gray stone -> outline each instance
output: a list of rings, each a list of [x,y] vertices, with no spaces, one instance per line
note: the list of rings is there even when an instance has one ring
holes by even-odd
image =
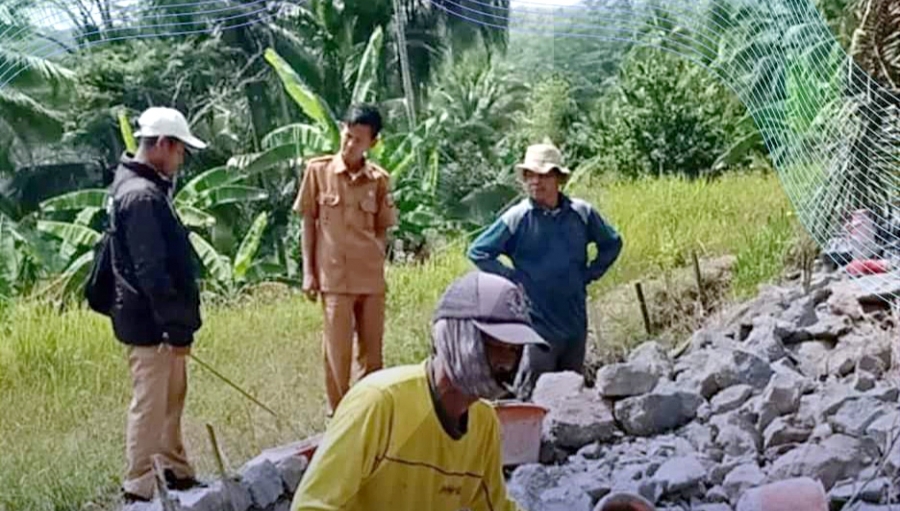
[[[805,444],[791,450],[774,461],[767,474],[770,480],[785,479],[798,476],[806,476],[819,479],[827,490],[834,486],[835,482],[857,474],[865,467],[874,462],[878,455],[878,449],[872,443],[837,433],[826,439],[820,444]]]
[[[290,493],[294,493],[298,487],[304,473],[308,465],[306,458],[302,456],[290,456],[284,458],[277,463],[276,467],[279,471],[286,488]]]
[[[767,362],[760,358],[746,351],[736,350],[733,354],[734,363],[737,368],[737,381],[751,386],[756,389],[763,389],[768,383],[773,374],[773,370]]]
[[[712,413],[717,414],[725,413],[737,409],[752,395],[753,389],[750,385],[744,384],[739,384],[727,388],[716,394],[710,402]]]
[[[301,441],[274,448],[264,450],[261,454],[247,463],[244,467],[267,460],[273,464],[278,470],[288,492],[293,493],[299,485],[299,482],[308,465],[308,460],[300,453],[301,449],[308,446],[309,441]]]
[[[800,400],[800,406],[794,417],[796,425],[802,425],[806,427],[813,427],[818,423],[823,422],[819,419],[822,406],[822,397],[819,392],[814,393],[802,396]]]
[[[820,341],[803,342],[792,349],[798,360],[800,372],[807,377],[815,378],[824,373],[827,358],[833,348],[833,344]]]
[[[275,465],[270,461],[266,459],[249,462],[242,471],[242,483],[249,491],[253,501],[254,505],[263,508],[267,507],[275,503],[284,491],[284,487],[281,475]]]
[[[171,491],[170,496],[178,500],[180,508],[184,511],[217,511],[227,505],[228,501],[226,492],[221,481],[218,481],[205,488],[197,488],[183,492]]]
[[[709,489],[706,494],[706,500],[711,503],[726,503],[730,500],[725,490],[722,486],[717,485]]]
[[[869,424],[865,431],[866,435],[873,439],[882,451],[887,449],[895,435],[900,435],[900,411],[895,410],[888,411]]]
[[[136,502],[126,505],[121,508],[121,511],[164,511],[162,505],[161,501],[157,499],[150,502]]]
[[[290,511],[292,504],[292,500],[283,498],[271,507],[270,505],[270,511]]]
[[[684,495],[690,495],[700,489],[700,485],[706,476],[706,470],[704,466],[696,456],[674,457],[662,464],[652,477],[663,487],[663,496]]]
[[[651,436],[664,433],[682,426],[691,421],[696,415],[697,410],[704,401],[702,397],[694,393],[670,388],[658,388],[649,394],[624,399],[615,403],[615,415],[627,433],[636,436]]]
[[[584,380],[582,376],[572,371],[567,371],[563,372],[552,372],[541,375],[535,385],[531,398],[534,403],[544,407],[551,408],[554,403],[567,398],[571,396],[580,394],[584,389]]]
[[[884,274],[882,275],[871,275],[841,282],[834,285],[833,288],[834,293],[846,293],[856,298],[858,303],[864,306],[868,305],[885,306],[891,301],[895,299],[900,292],[900,278],[892,274]]]
[[[834,432],[831,426],[827,423],[821,423],[816,425],[811,434],[810,439],[815,440],[820,440],[831,436]]]
[[[605,472],[596,471],[586,472],[578,473],[566,479],[565,482],[568,486],[576,487],[585,493],[595,502],[610,493],[612,487]]]
[[[894,478],[900,477],[900,439],[897,439],[890,448],[885,457],[885,469],[887,474]]]
[[[763,359],[772,362],[781,359],[787,354],[782,340],[785,333],[783,326],[780,329],[775,319],[768,316],[753,319],[753,323],[752,330],[744,343],[743,349],[753,353]]]
[[[897,511],[897,504],[889,505],[881,505],[862,502],[858,502],[853,504],[848,507],[841,508],[841,511]]]
[[[652,341],[648,341],[643,343],[633,350],[628,357],[628,361],[649,371],[660,379],[667,379],[671,377],[673,370],[673,364],[671,359],[663,348],[658,342]]]
[[[863,318],[863,310],[857,298],[852,292],[848,292],[844,289],[840,289],[832,293],[827,302],[827,308],[833,315],[846,316],[855,321],[859,320]]]
[[[782,417],[778,417],[766,428],[763,435],[764,443],[764,448],[768,449],[779,446],[791,444],[802,443],[808,440],[812,433],[812,429],[795,427]]]
[[[864,354],[858,359],[856,368],[857,373],[862,372],[868,373],[876,378],[878,378],[882,376],[887,368],[886,367],[883,360],[874,354]]]
[[[677,436],[671,435],[665,435],[652,438],[649,445],[646,450],[647,456],[653,458],[666,458],[688,456],[696,454],[697,450],[687,439]]]
[[[548,511],[592,511],[592,502],[590,496],[580,489],[570,486],[563,486],[561,487],[548,489],[541,494],[539,502],[541,510]]]
[[[756,455],[748,455],[742,458],[729,457],[726,461],[724,458],[719,464],[712,467],[709,471],[708,479],[712,485],[722,485],[728,474],[736,468],[742,465],[750,464],[757,465]]]
[[[693,333],[690,339],[688,353],[691,355],[696,355],[702,353],[709,349],[724,349],[728,350],[733,349],[738,346],[733,340],[728,337],[722,332],[704,328]],[[672,373],[676,374],[686,369],[685,364],[680,360],[675,363]],[[688,365],[687,369],[691,368]]]
[[[583,458],[590,460],[595,460],[600,459],[604,457],[604,446],[598,443],[593,443],[583,447],[577,451],[577,455]]]
[[[708,353],[702,366],[698,365],[701,369],[679,375],[678,380],[692,390],[708,399],[720,391],[734,385],[745,384],[757,389],[763,388],[768,382],[773,372],[767,361],[747,351],[736,349],[732,350],[716,349]]]
[[[860,397],[852,400],[846,401],[829,421],[836,433],[844,433],[853,436],[859,436],[863,435],[870,424],[871,424],[882,415],[886,413],[883,403],[873,398]]]
[[[793,302],[781,316],[781,319],[796,327],[800,328],[810,326],[814,324],[819,320],[815,310],[816,304],[812,297],[809,297]]]
[[[618,363],[602,367],[597,373],[595,386],[601,396],[611,398],[629,397],[644,394],[652,390],[657,384],[658,376],[647,368],[634,363]]]
[[[799,366],[790,358],[787,357],[772,364],[772,368],[775,374],[794,382],[800,388],[801,394],[805,395],[814,392],[818,389],[818,383],[813,379],[803,374],[800,370]]]
[[[802,335],[811,340],[819,340],[831,342],[836,342],[843,336],[852,331],[852,325],[848,323],[847,319],[843,317],[830,315],[821,318],[814,324],[801,329]]]
[[[852,385],[854,390],[865,392],[874,389],[876,385],[876,377],[868,372],[858,370],[855,375]]]
[[[842,478],[849,472],[848,468],[841,458],[828,452],[823,446],[814,444],[805,444],[790,451],[776,459],[772,464],[769,470],[769,480],[787,479],[800,476],[807,476],[820,480],[826,489],[831,488],[837,480]]]
[[[850,387],[850,386],[839,383],[826,384],[821,393],[823,397],[819,405],[819,410],[817,416],[817,420],[824,421],[829,417],[833,415],[847,402],[858,398],[861,394]]]
[[[556,487],[564,472],[560,467],[535,464],[518,466],[513,472],[507,484],[507,490],[510,496],[524,509],[539,509],[540,498],[544,491]]]
[[[724,503],[709,503],[705,504],[701,504],[696,506],[692,506],[691,509],[693,511],[732,511],[732,508],[728,505]]]
[[[679,434],[690,442],[694,449],[699,452],[706,452],[714,446],[713,433],[710,427],[696,422],[691,422],[679,431]]]
[[[886,403],[896,403],[900,397],[900,389],[894,386],[881,386],[877,382],[875,388],[863,393],[867,397],[872,397]]]
[[[774,482],[751,489],[742,495],[736,506],[736,511],[783,511],[787,510],[824,511],[828,510],[828,502],[821,483],[807,477],[799,477]]]
[[[605,401],[586,391],[569,396],[549,405],[550,409],[543,422],[543,440],[555,447],[566,449],[576,450],[586,445],[599,441],[606,441],[614,438],[618,430],[609,404]]]
[[[230,511],[246,511],[253,507],[253,502],[251,494],[248,487],[242,482],[236,479],[228,479],[223,485],[223,490],[227,499],[231,504]]]
[[[797,385],[796,380],[781,374],[776,374],[769,382],[762,395],[761,404],[759,411],[758,427],[763,430],[777,417],[788,414],[797,412],[800,406],[801,394],[801,388]]]
[[[765,480],[765,475],[756,463],[741,464],[728,473],[722,485],[728,500],[733,502],[745,492],[751,488],[761,485]]]
[[[853,372],[855,368],[860,355],[858,348],[847,346],[842,346],[835,349],[828,357],[825,362],[826,366],[825,373],[831,375],[841,377],[849,375]]]
[[[736,458],[744,458],[758,454],[762,446],[762,439],[758,431],[749,419],[739,412],[731,412],[727,414],[716,416],[710,421],[716,433],[715,442],[723,451],[725,455]]]
[[[868,482],[864,481],[849,481],[835,486],[829,491],[828,496],[833,502],[842,503],[849,501],[858,492],[859,498],[865,502],[876,503],[880,502],[887,494],[891,486],[891,482],[889,478],[881,477]]]
[[[612,493],[627,493],[639,495],[648,500],[654,503],[658,502],[662,495],[662,487],[655,479],[639,477],[645,472],[640,469],[617,471],[613,473]]]

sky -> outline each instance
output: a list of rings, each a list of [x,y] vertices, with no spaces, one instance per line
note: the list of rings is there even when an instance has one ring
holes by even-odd
[[[578,4],[581,0],[510,0],[510,6],[514,9],[518,7],[521,8],[550,7],[569,6]]]
[[[42,9],[35,9],[32,13],[32,18],[35,24],[41,27],[45,27],[60,30],[65,30],[71,28],[71,23],[63,13],[58,10],[51,7],[45,7]],[[532,10],[544,7],[548,8],[564,6],[571,6],[577,4],[582,0],[510,0],[510,6],[512,9],[521,8]],[[115,0],[115,5],[127,5],[133,3],[133,0]]]

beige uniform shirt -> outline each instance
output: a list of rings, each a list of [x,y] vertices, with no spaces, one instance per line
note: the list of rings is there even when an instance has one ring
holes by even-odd
[[[351,175],[339,154],[315,158],[308,162],[294,206],[296,213],[316,219],[315,264],[320,292],[346,294],[379,294],[385,291],[384,267],[386,251],[385,239],[378,235],[397,223],[397,215],[390,192],[389,173],[368,161],[356,175]]]

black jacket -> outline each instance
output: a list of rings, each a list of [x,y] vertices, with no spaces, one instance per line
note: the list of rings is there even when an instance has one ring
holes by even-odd
[[[115,299],[111,316],[115,335],[122,342],[129,345],[149,346],[165,342],[174,346],[189,346],[193,341],[193,335],[202,326],[197,275],[196,256],[188,237],[189,233],[177,217],[169,198],[172,184],[147,166],[124,158],[117,170],[112,186],[114,224],[115,232],[112,245],[112,255],[115,278]]]

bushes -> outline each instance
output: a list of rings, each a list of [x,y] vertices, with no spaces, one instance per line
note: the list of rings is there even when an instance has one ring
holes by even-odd
[[[596,102],[598,111],[596,150],[600,158],[600,167],[632,178],[644,175],[656,176],[679,174],[694,178],[708,173],[733,143],[752,134],[755,130],[743,106],[734,94],[719,83],[710,72],[680,57],[659,49],[637,48],[627,54],[614,86]],[[762,149],[761,141],[743,154]]]

